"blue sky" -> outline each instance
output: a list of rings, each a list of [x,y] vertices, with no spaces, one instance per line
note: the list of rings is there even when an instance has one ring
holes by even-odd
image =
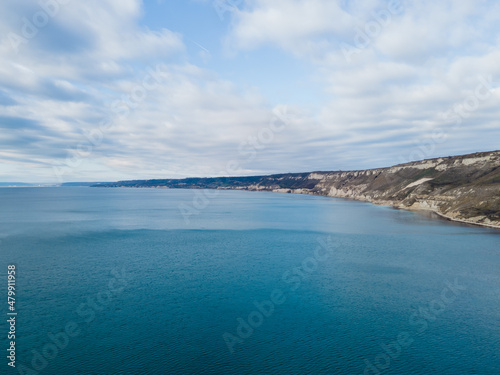
[[[348,170],[387,166],[419,159],[499,149],[500,81],[500,5],[497,1],[315,0],[90,0],[83,2],[72,0],[2,1],[0,12],[0,181],[36,182],[101,181],[198,176],[247,175],[320,170]]]

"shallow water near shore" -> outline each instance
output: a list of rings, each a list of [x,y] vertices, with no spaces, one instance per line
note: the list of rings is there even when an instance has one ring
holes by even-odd
[[[202,191],[158,189],[111,189],[71,188],[0,188],[0,274],[5,278],[8,264],[16,263],[18,321],[16,327],[16,365],[41,365],[40,374],[468,374],[500,374],[500,231],[458,224],[416,213],[360,202],[313,196],[222,190],[214,197],[206,198]],[[56,341],[67,333],[68,323],[73,329],[67,342]],[[5,357],[0,366],[12,374]],[[7,283],[1,283],[0,294],[6,296]],[[2,340],[4,349],[8,348],[6,337]]]

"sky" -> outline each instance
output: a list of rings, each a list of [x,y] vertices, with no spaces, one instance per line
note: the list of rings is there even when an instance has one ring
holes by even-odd
[[[172,0],[9,0],[0,2],[0,182],[60,183],[65,182],[240,175],[375,168],[435,157],[500,149],[500,2],[493,0]]]

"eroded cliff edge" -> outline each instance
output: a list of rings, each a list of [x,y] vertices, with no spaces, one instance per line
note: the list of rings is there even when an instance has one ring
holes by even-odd
[[[231,189],[308,194],[354,199],[406,209],[419,210],[431,210],[449,219],[500,228],[500,151],[492,151],[458,156],[437,158],[397,165],[392,167],[354,171],[316,172],[244,177],[198,178],[154,180],[132,181],[122,181],[101,186],[185,188]]]

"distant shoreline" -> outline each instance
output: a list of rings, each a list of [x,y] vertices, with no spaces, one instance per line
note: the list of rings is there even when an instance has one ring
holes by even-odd
[[[346,198],[410,210],[422,210],[431,211],[449,220],[492,228],[500,230],[500,151],[490,151],[457,156],[444,157],[411,162],[394,166],[368,170],[292,173],[258,176],[220,177],[174,179],[133,180],[99,184],[94,187],[139,187],[162,188],[249,190],[309,194],[342,198]]]
[[[426,212],[435,214],[444,220],[453,222],[482,227],[486,227],[492,229],[500,230],[500,225],[496,225],[484,223],[480,223],[451,217],[432,209],[416,208],[399,206],[392,203],[371,201],[352,197],[343,197],[324,195],[307,192],[298,192],[290,191],[289,194],[300,195],[307,195],[328,198],[342,199],[348,201],[364,202],[370,204],[388,207],[395,209],[422,213]],[[160,189],[183,190],[202,190],[235,191],[261,192],[270,193],[288,194],[282,191],[268,190],[231,189],[199,188],[178,188],[158,187],[136,186],[117,186],[111,188],[138,189]],[[71,187],[70,185],[65,187]]]
[[[291,192],[291,194],[306,195],[312,195],[319,196],[327,198],[333,198],[346,200],[351,201],[363,202],[386,207],[390,207],[394,209],[416,212],[426,212],[433,213],[437,215],[442,219],[448,221],[471,225],[476,226],[485,227],[493,229],[500,230],[500,225],[496,225],[484,223],[479,223],[451,217],[432,209],[414,208],[407,207],[403,207],[389,203],[377,202],[353,198],[338,197],[332,196],[327,196],[316,194],[308,194]],[[262,191],[265,192],[275,192],[277,191]],[[184,189],[187,190],[194,190],[192,189]],[[232,189],[235,190],[242,190],[240,189]],[[247,190],[250,191],[256,191],[254,190]],[[284,192],[276,192],[278,193],[282,193]]]

